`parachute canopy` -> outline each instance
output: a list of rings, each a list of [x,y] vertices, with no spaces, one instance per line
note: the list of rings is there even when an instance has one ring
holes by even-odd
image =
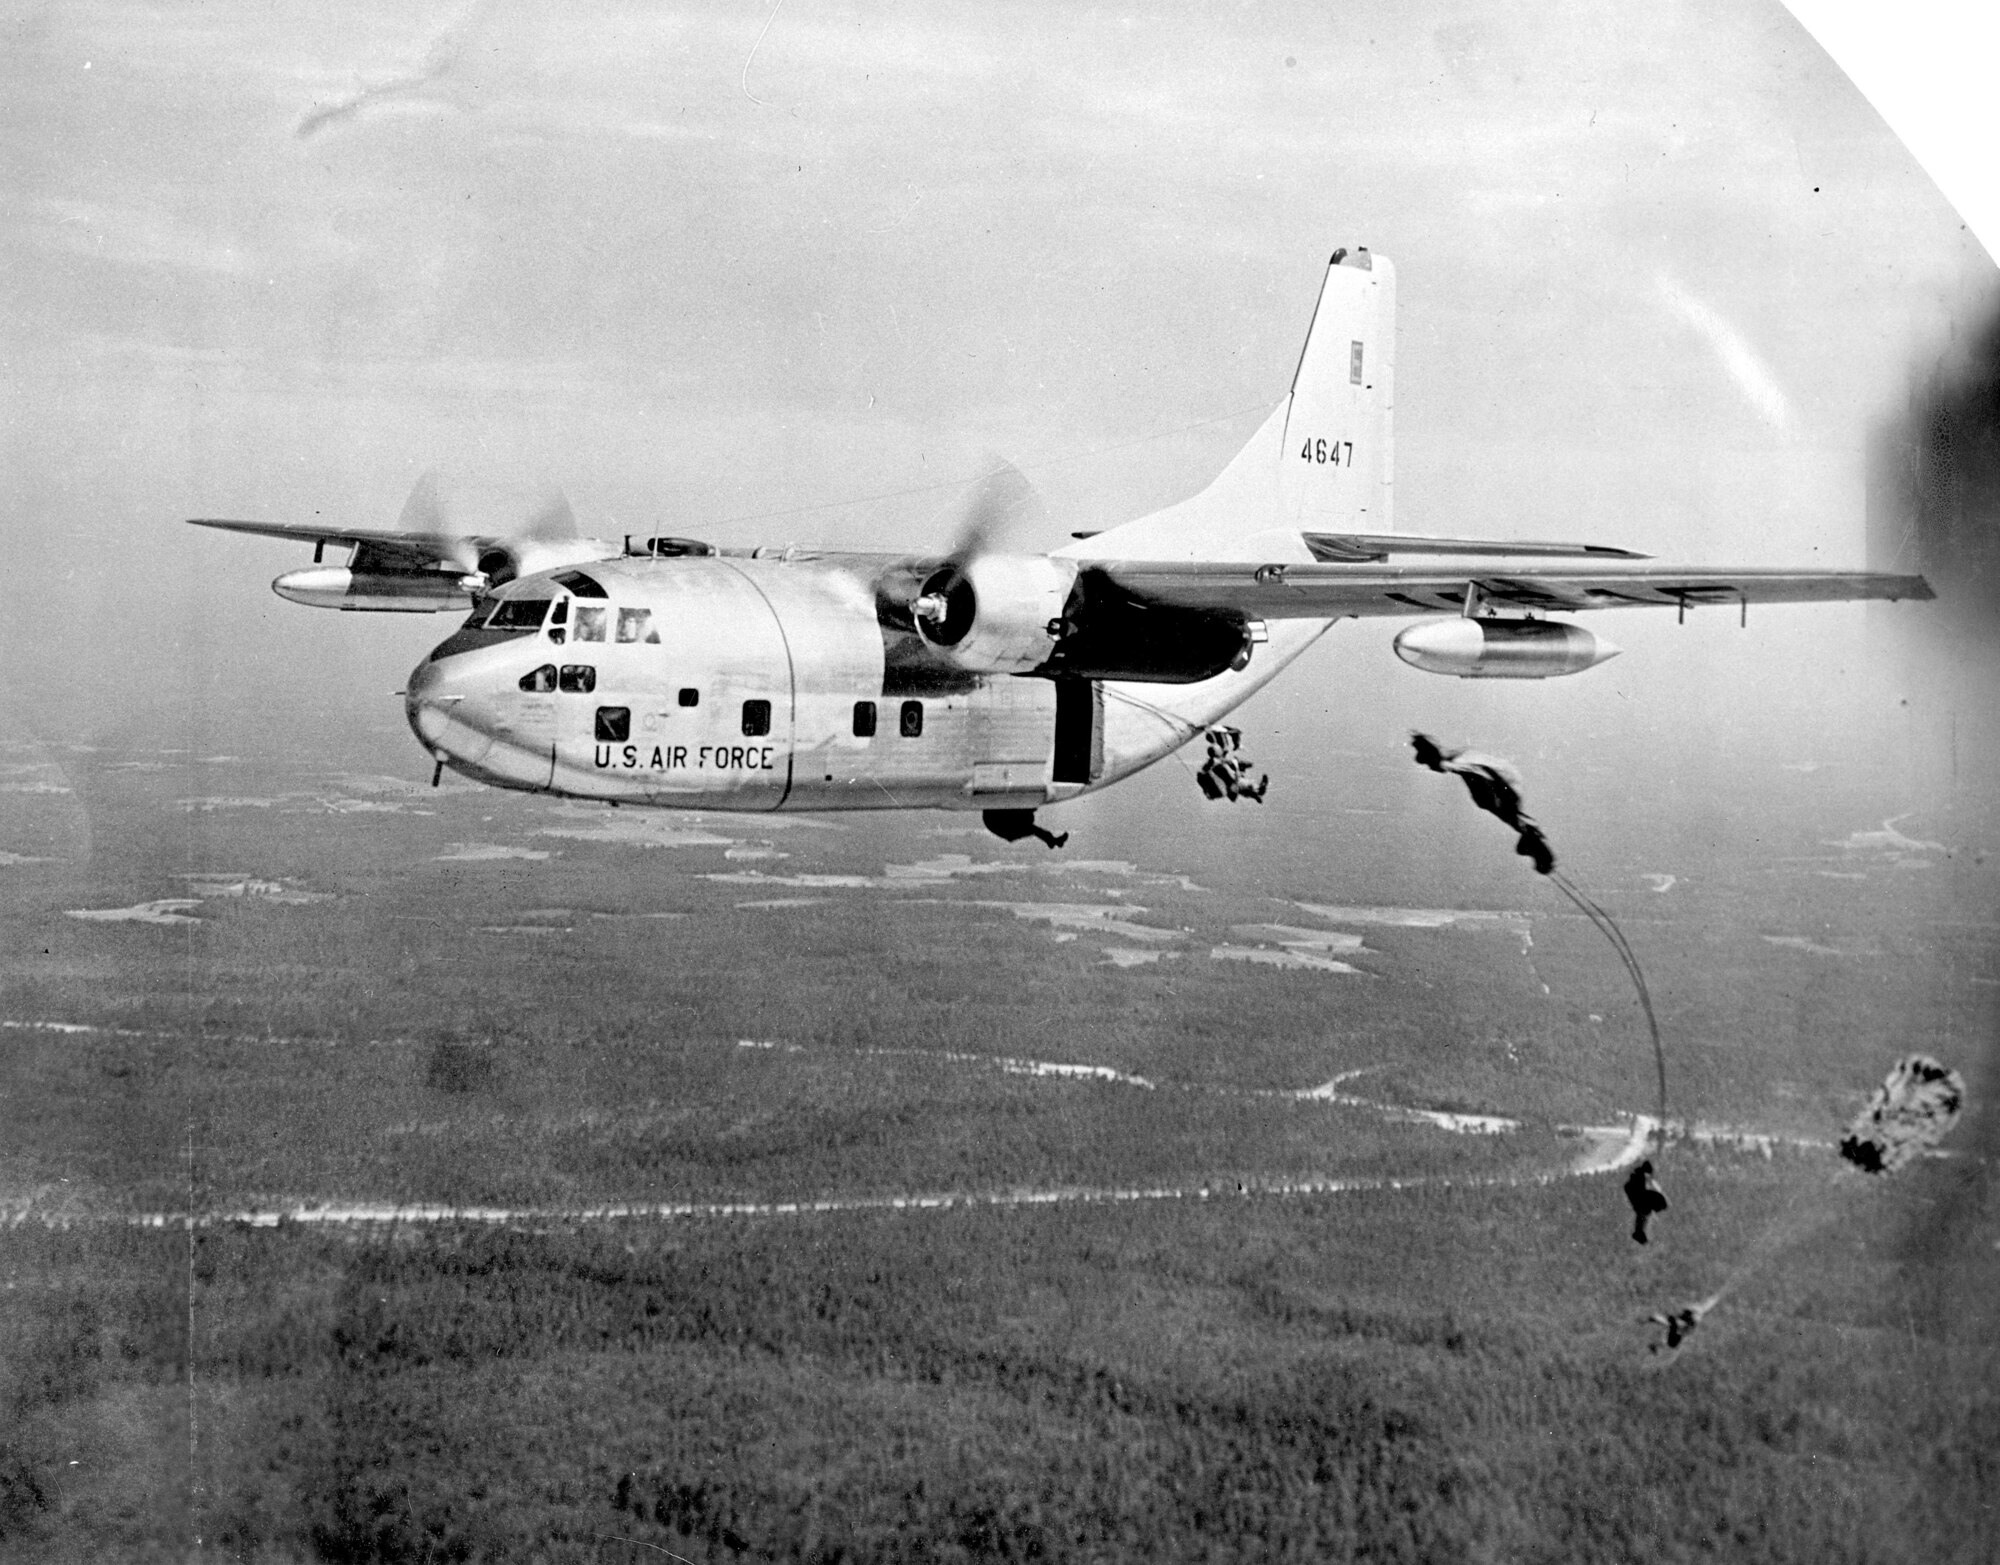
[[[1957,1072],[1928,1056],[1914,1053],[1898,1062],[1866,1107],[1852,1122],[1838,1146],[1841,1157],[1869,1173],[1892,1173],[1941,1140],[1957,1120],[1965,1099],[1964,1082]]]

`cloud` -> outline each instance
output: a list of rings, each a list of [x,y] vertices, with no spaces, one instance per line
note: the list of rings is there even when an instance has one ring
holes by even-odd
[[[178,223],[158,210],[139,205],[45,197],[34,204],[35,238],[44,245],[89,257],[131,266],[159,266],[227,276],[247,276],[255,270],[255,261],[235,238]]]
[[[434,113],[446,106],[421,97],[427,88],[447,75],[457,64],[478,22],[482,4],[477,0],[463,8],[428,41],[422,62],[415,70],[365,88],[331,104],[317,107],[299,121],[294,134],[303,141],[326,129],[357,118],[374,106],[385,105]]]
[[[1666,304],[1709,345],[1750,406],[1779,432],[1788,434],[1794,421],[1790,405],[1771,370],[1733,325],[1711,306],[1686,292],[1671,276],[1661,272],[1655,281]]]

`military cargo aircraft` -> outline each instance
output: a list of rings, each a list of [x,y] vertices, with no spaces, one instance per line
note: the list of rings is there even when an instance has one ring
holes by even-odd
[[[1169,755],[1261,689],[1343,617],[1410,617],[1393,650],[1418,670],[1465,678],[1542,679],[1587,671],[1619,649],[1565,616],[1594,610],[1834,600],[1932,597],[1922,577],[1855,571],[1662,567],[1619,547],[1397,533],[1392,520],[1395,268],[1364,248],[1334,252],[1289,393],[1219,477],[1191,499],[1044,554],[997,547],[982,515],[950,551],[929,557],[720,547],[684,538],[581,538],[563,505],[504,537],[451,532],[422,483],[394,531],[202,519],[198,525],[313,542],[316,566],[279,576],[273,589],[294,602],[361,611],[471,611],[409,678],[407,720],[436,766],[494,786],[625,804],[740,811],[937,808],[979,811],[998,836],[1051,840],[1033,811],[1112,784]],[[328,544],[352,550],[344,567],[321,564]]]

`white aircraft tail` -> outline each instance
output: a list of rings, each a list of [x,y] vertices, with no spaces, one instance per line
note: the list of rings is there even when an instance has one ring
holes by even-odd
[[[1235,458],[1205,490],[1186,501],[1059,550],[1072,558],[1301,562],[1313,558],[1299,535],[1305,531],[1378,534],[1392,532],[1395,273],[1389,260],[1360,249],[1334,252],[1289,394]]]

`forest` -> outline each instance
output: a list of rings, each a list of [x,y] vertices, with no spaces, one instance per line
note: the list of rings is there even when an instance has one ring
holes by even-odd
[[[133,1557],[176,1519],[244,1559],[434,1560],[608,1557],[606,1539],[651,1544],[689,1559],[1984,1560],[2000,1540],[1986,1497],[2000,1477],[1995,1351],[1955,1313],[2000,1273],[1990,1255],[1925,1253],[1906,1237],[1907,1205],[1983,1199],[1967,1172],[1934,1165],[1914,1198],[1855,1174],[1785,1254],[1751,1265],[1698,1341],[1670,1360],[1649,1351],[1648,1309],[1718,1283],[1713,1253],[1634,1258],[1608,1183],[1424,1188],[1336,1197],[667,1223],[172,1231],[13,1228],[1,1241],[10,1368],[0,1519],[14,1545],[52,1557]],[[1754,1262],[1773,1209],[1811,1212],[1826,1172],[1801,1154],[1764,1161],[1685,1152],[1678,1190],[1718,1250]]]
[[[1989,1321],[2000,1273],[1982,1141],[1881,1182],[1839,1167],[1829,1142],[1905,1040],[1974,1034],[1981,930],[1927,914],[1919,876],[1883,876],[1866,897],[1803,866],[1773,929],[1768,890],[1738,877],[1664,895],[1599,886],[1647,962],[1670,1045],[1677,1112],[1779,1136],[1773,1147],[1676,1142],[1661,1160],[1673,1206],[1640,1249],[1614,1177],[1571,1175],[1588,1137],[1652,1101],[1651,1067],[1624,977],[1592,929],[1524,889],[1464,922],[1405,918],[1386,870],[1228,874],[937,850],[892,831],[722,827],[698,844],[540,803],[281,776],[260,785],[273,805],[173,813],[174,774],[79,762],[101,853],[17,863],[0,976],[0,1554],[38,1560],[185,1558],[188,1539],[240,1560],[1036,1560],[1983,1561],[1995,1557],[2000,1401]],[[296,1218],[342,1204],[510,1208],[504,1219],[321,1224]],[[1276,956],[1324,929],[1353,973],[1213,959],[1224,946]],[[1506,1115],[1501,1134],[1452,1134],[1396,1108]],[[1678,1354],[1646,1316],[1720,1298]],[[741,1212],[604,1221],[563,1214],[645,1203]],[[910,1196],[954,1205],[857,1209]]]

